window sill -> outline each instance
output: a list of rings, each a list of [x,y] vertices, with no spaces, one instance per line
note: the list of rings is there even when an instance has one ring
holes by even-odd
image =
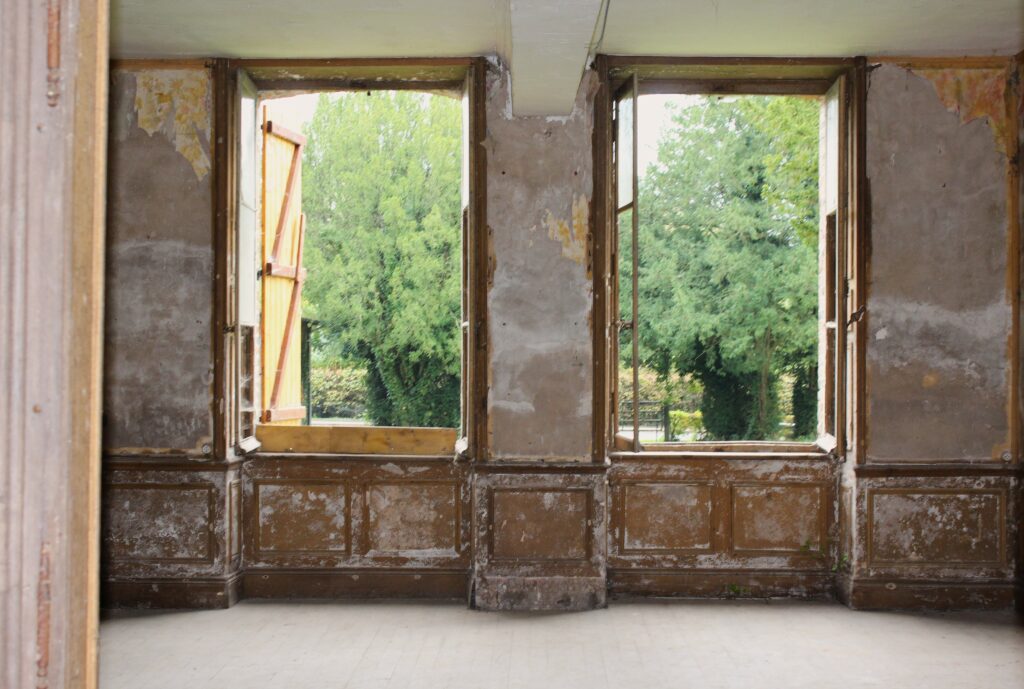
[[[736,459],[766,458],[777,459],[805,459],[816,460],[832,458],[835,441],[831,435],[825,435],[815,442],[738,441],[728,442],[721,441],[671,442],[649,443],[641,446],[638,452],[633,450],[631,438],[622,434],[616,434],[614,448],[609,454],[611,459],[705,458]]]
[[[267,454],[280,453],[347,455],[455,456],[458,430],[445,428],[376,427],[362,426],[291,426],[257,425],[256,437],[261,444],[260,451]]]
[[[614,451],[609,453],[609,458],[614,461],[628,461],[688,459],[704,459],[711,460],[716,459],[733,461],[738,460],[784,460],[807,461],[830,461],[835,458],[832,454],[822,450],[794,451],[759,451],[755,452],[730,450],[702,451],[688,450],[654,450],[646,449],[639,452],[625,451]]]

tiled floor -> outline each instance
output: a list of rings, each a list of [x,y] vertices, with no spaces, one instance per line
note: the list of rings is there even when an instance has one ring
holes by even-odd
[[[473,612],[457,604],[409,602],[280,603],[246,601],[229,610],[116,616],[101,625],[101,689],[293,689],[420,688],[629,689],[741,687],[747,689],[884,687],[888,689],[977,689],[1024,688],[1024,624],[1012,613],[927,614],[853,612],[837,604],[798,602],[616,602],[607,610],[566,614],[506,614]]]

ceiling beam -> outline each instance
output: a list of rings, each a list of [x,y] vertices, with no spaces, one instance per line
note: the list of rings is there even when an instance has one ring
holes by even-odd
[[[564,116],[571,112],[601,10],[602,0],[509,0],[510,32],[509,60],[511,73],[513,113],[518,116]]]

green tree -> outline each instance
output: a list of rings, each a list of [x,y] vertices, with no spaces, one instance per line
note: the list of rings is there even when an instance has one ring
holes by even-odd
[[[640,183],[640,338],[643,363],[663,373],[693,374],[703,385],[702,415],[708,436],[717,439],[765,439],[778,437],[779,409],[778,378],[788,371],[801,383],[797,427],[805,433],[815,411],[805,403],[807,380],[816,385],[817,291],[817,151],[818,103],[812,99],[753,97],[722,99],[710,97],[674,110],[672,124],[659,143],[657,162],[650,166]],[[630,278],[628,265],[623,265],[624,285]]]
[[[308,219],[305,262],[308,272],[303,301],[303,314],[320,322],[312,342],[314,365],[341,364],[366,368],[367,412],[375,425],[454,426],[459,425],[460,319],[461,103],[454,98],[409,92],[322,94],[306,131],[309,141],[304,155],[303,204]]]

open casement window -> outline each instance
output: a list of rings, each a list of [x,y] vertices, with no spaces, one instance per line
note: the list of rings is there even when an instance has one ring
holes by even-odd
[[[611,90],[610,165],[611,180],[608,231],[611,276],[607,283],[613,317],[607,338],[609,407],[606,439],[613,452],[676,452],[707,451],[824,453],[845,451],[852,430],[849,410],[854,404],[848,373],[855,367],[854,349],[862,310],[857,308],[857,234],[848,199],[853,195],[850,80],[853,70],[851,61],[796,67],[790,64],[773,75],[771,63],[748,68],[738,63],[715,65],[665,61],[652,66],[628,64],[628,58],[614,58],[608,76]],[[653,403],[641,398],[644,327],[663,326],[671,320],[644,319],[645,296],[653,292],[643,284],[645,269],[666,271],[664,258],[643,260],[652,209],[644,207],[645,199],[654,200],[663,189],[652,185],[645,194],[639,182],[645,173],[641,147],[653,137],[642,129],[645,122],[669,120],[643,111],[647,96],[678,98],[673,113],[688,106],[686,98],[734,104],[746,96],[800,98],[806,113],[809,99],[817,100],[817,148],[803,150],[803,156],[817,159],[817,291],[805,297],[811,308],[816,295],[817,309],[816,385],[817,409],[813,441],[783,437],[766,440],[674,438],[668,430],[674,426],[666,405],[648,410]],[[691,226],[679,221],[664,233],[690,231]],[[677,284],[660,285],[661,292],[686,289],[676,276]],[[660,150],[651,168],[667,169]],[[661,214],[657,223],[676,223],[673,215]],[[663,127],[695,121],[680,118]],[[712,234],[719,229],[709,225],[705,231]],[[710,126],[701,118],[696,127]],[[711,261],[712,276],[719,265]],[[696,196],[685,196],[692,205]],[[721,279],[730,285],[731,275]]]
[[[237,451],[313,453],[482,456],[481,440],[486,423],[486,379],[475,373],[486,359],[485,291],[487,250],[483,205],[484,61],[471,58],[424,60],[232,61],[233,98],[228,119],[233,122],[232,199],[226,338],[231,359],[224,368],[233,383],[225,413],[234,420],[230,435]],[[295,123],[264,104],[294,94],[329,93],[329,97],[390,98],[373,92],[403,93],[402,103],[424,91],[423,99],[461,97],[462,132],[452,134],[454,167],[451,206],[451,241],[462,253],[448,252],[455,265],[446,275],[462,274],[461,293],[453,291],[452,335],[461,346],[461,374],[451,397],[455,406],[451,427],[380,425],[315,416],[308,388],[310,361],[316,362],[317,328],[336,327],[345,320],[312,320],[302,311],[304,285],[308,294],[307,311],[319,308],[311,285],[327,283],[308,281],[324,251],[311,255],[325,222],[343,238],[351,225],[345,219],[321,218],[309,226],[303,206],[303,158],[308,144]],[[313,188],[315,165],[307,161],[307,184]],[[307,205],[321,214],[333,204]],[[398,250],[406,251],[411,244],[403,240]]]
[[[258,138],[258,95],[256,87],[244,71],[238,70],[236,74],[236,111],[238,115],[238,138],[235,149],[237,192],[236,229],[234,245],[237,254],[229,264],[234,266],[233,284],[235,300],[229,300],[229,312],[233,317],[229,350],[234,355],[230,373],[234,380],[233,411],[234,434],[239,451],[248,452],[260,447],[256,437],[259,401],[256,359],[257,335],[259,316],[257,275],[260,191],[260,184],[257,166]]]

